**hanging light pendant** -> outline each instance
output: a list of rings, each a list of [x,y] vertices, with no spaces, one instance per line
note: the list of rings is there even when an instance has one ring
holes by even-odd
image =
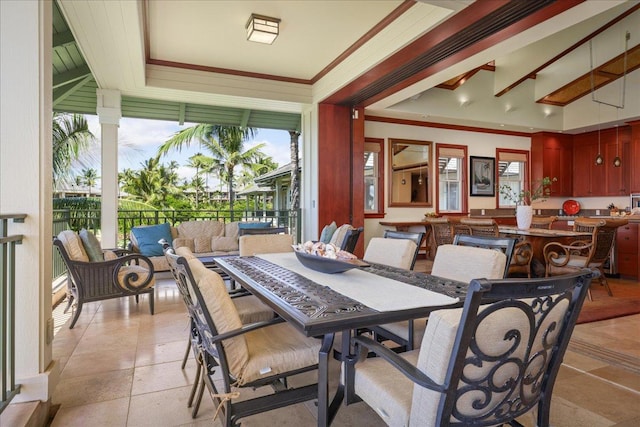
[[[621,165],[621,160],[619,156],[619,147],[618,130],[619,126],[617,124],[616,126],[616,156],[613,161],[614,167],[620,167]]]
[[[598,104],[598,153],[595,159],[595,164],[598,165],[602,165],[604,161],[604,160],[601,154],[601,145],[600,124],[600,104]]]
[[[421,185],[423,184],[423,179],[421,173],[421,165],[419,168],[419,173],[418,184]]]

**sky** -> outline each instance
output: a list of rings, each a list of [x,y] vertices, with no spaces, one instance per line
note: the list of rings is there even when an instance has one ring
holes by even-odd
[[[194,124],[186,123],[182,126],[175,122],[127,118],[121,118],[118,132],[118,138],[120,147],[118,159],[118,170],[122,171],[128,168],[136,170],[141,168],[141,164],[150,158],[155,156],[160,145],[173,136],[177,132]],[[245,142],[246,148],[250,148],[260,143],[264,143],[263,152],[271,157],[280,166],[290,163],[290,136],[287,131],[266,129],[258,129],[255,139]],[[210,155],[206,151],[200,150],[198,144],[192,143],[189,148],[183,148],[181,152],[173,151],[161,157],[161,162],[167,164],[174,159],[180,166],[178,173],[181,178],[191,179],[195,173],[195,169],[183,166],[188,162],[188,158],[199,151],[206,155]],[[100,138],[100,126],[97,116],[86,115],[90,130],[99,141]],[[100,171],[99,165],[95,168]]]

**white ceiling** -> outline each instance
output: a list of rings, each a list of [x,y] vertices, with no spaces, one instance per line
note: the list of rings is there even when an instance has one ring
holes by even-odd
[[[323,100],[350,82],[367,75],[368,71],[473,1],[418,1],[343,59],[341,55],[405,2],[398,0],[316,1],[197,1],[59,0],[61,9],[99,86],[122,91],[123,95],[224,106],[294,112],[300,112],[309,104]],[[640,1],[590,0],[579,4],[569,10],[367,106],[367,114],[403,117],[437,122],[525,131],[549,130],[575,132],[592,127],[598,120],[598,107],[588,95],[562,108],[534,102],[590,70],[588,42],[539,71],[535,79],[528,79],[501,97],[494,95],[629,9],[638,5]],[[624,51],[624,32],[630,31],[629,48],[640,44],[640,11],[636,12],[593,38],[596,66]],[[640,69],[628,74],[624,109],[600,106],[600,122],[640,118]],[[252,13],[281,18],[280,35],[271,46],[246,41],[245,24]],[[494,60],[496,71],[481,71],[454,91],[436,88],[438,84]],[[622,78],[597,93],[600,98],[618,103]]]

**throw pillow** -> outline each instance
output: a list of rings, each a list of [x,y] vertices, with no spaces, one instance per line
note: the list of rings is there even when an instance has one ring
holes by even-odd
[[[237,226],[241,229],[248,229],[263,228],[267,228],[271,227],[271,222],[239,222]]]
[[[171,246],[173,241],[170,225],[166,223],[150,226],[141,226],[132,228],[131,232],[135,237],[141,254],[147,256],[164,256],[162,245],[157,242],[161,239],[165,239]]]
[[[334,220],[331,224],[325,226],[322,231],[320,237],[320,241],[324,243],[328,243],[330,242],[333,235],[337,229],[337,225]]]
[[[216,251],[230,252],[231,251],[238,251],[239,247],[238,239],[234,237],[226,236],[215,236],[211,238],[211,250],[215,252]]]
[[[87,230],[83,228],[79,233],[79,236],[82,242],[86,252],[91,262],[95,262],[104,261],[104,255],[100,243],[96,237],[92,232]]]

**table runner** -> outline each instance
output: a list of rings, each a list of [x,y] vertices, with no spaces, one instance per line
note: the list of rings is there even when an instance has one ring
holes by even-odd
[[[278,265],[303,276],[319,284],[329,287],[333,290],[378,311],[391,311],[433,306],[448,305],[458,303],[459,299],[428,290],[417,286],[410,285],[388,278],[376,275],[363,269],[353,269],[343,273],[329,274],[318,272],[307,268],[298,261],[294,253],[278,253],[257,255],[260,258]]]

